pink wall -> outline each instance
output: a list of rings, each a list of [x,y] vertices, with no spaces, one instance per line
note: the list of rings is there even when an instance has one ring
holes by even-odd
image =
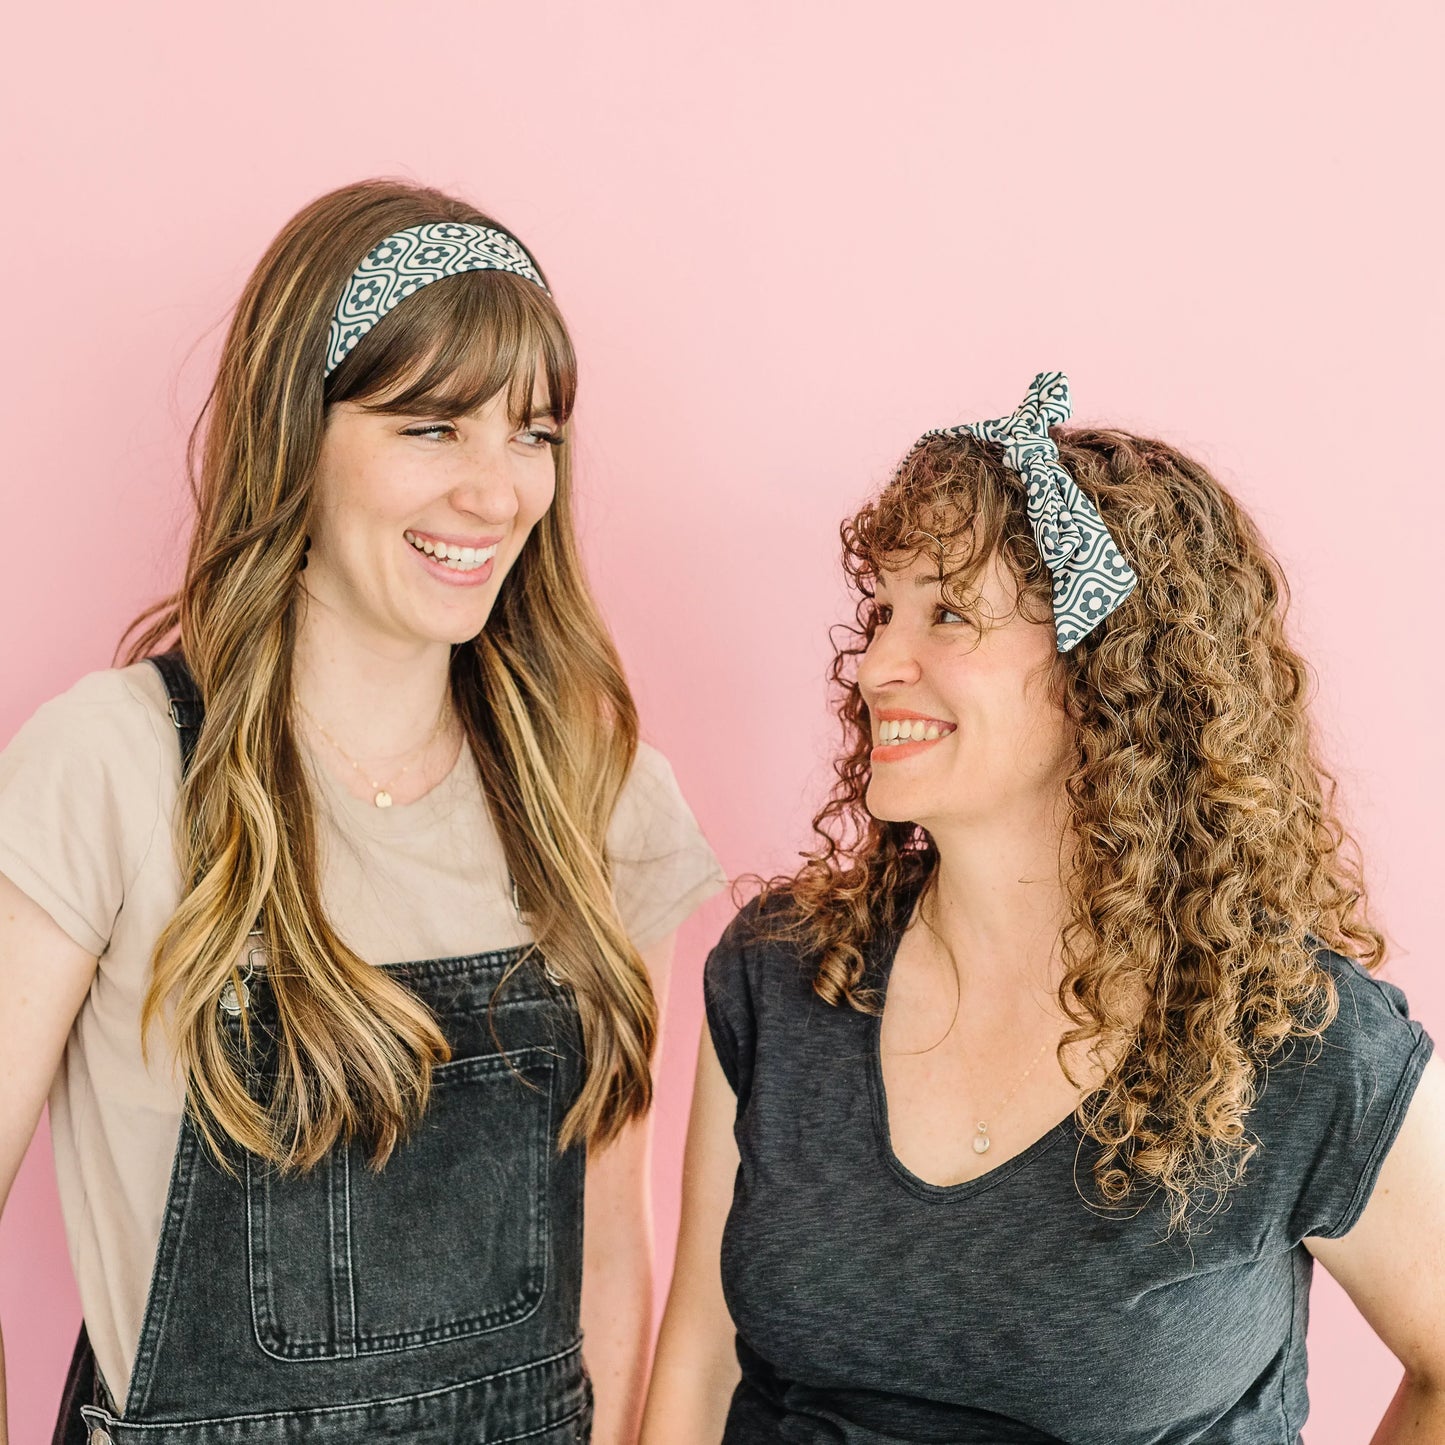
[[[1445,1036],[1445,983],[1432,965],[1444,790],[1438,758],[1439,465],[1438,108],[1439,5],[1233,0],[1201,6],[972,3],[662,5],[287,3],[216,6],[82,4],[20,10],[7,23],[5,369],[0,740],[46,696],[107,659],[121,623],[175,575],[184,516],[180,450],[230,301],[270,235],[308,197],[352,177],[399,173],[460,190],[514,225],[542,257],[575,330],[584,368],[579,427],[590,567],[638,689],[648,734],[667,752],[726,865],[735,872],[786,865],[801,842],[832,734],[821,704],[826,626],[839,612],[835,525],[924,427],[1007,410],[1038,368],[1067,368],[1081,416],[1156,431],[1199,452],[1254,509],[1291,570],[1298,633],[1320,669],[1323,721],[1417,1014]],[[36,1142],[0,1229],[0,1285],[17,1445],[45,1439],[77,1314],[47,1154]],[[1396,1367],[1333,1287],[1316,1293],[1311,1445],[1364,1439],[1393,1387]],[[685,933],[662,1081],[657,1197],[664,1266],[676,1224],[675,1179],[699,1009],[698,964],[723,915],[717,907]]]

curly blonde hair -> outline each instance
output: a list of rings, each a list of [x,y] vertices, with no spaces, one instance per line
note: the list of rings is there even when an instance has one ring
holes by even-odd
[[[1334,780],[1321,764],[1307,716],[1308,668],[1285,636],[1286,581],[1250,519],[1206,469],[1162,442],[1111,430],[1054,430],[1062,462],[1097,506],[1140,581],[1131,599],[1053,666],[1055,696],[1076,730],[1078,757],[1066,785],[1073,838],[1059,1001],[1073,1024],[1059,1051],[1081,1043],[1112,1064],[1103,1085],[1079,1104],[1078,1123],[1099,1148],[1093,1181],[1106,1208],[1162,1194],[1170,1230],[1188,1230],[1226,1199],[1253,1153],[1247,1118],[1268,1061],[1301,1041],[1310,1048],[1338,1011],[1332,978],[1315,957],[1323,944],[1378,967],[1385,941],[1368,916],[1358,855],[1336,812]],[[1051,618],[1050,580],[1027,521],[1024,488],[993,445],[966,438],[936,438],[912,454],[882,494],[841,526],[845,569],[859,598],[854,626],[839,629],[831,672],[845,738],[832,794],[812,823],[821,842],[794,876],[771,880],[764,894],[786,894],[791,906],[761,912],[813,962],[815,991],[826,1001],[876,1013],[881,1003],[867,981],[865,950],[872,939],[901,931],[938,863],[933,841],[918,824],[875,820],[866,809],[871,731],[855,668],[873,635],[872,580],[927,553],[937,560],[949,607],[967,614],[985,566],[997,555],[1017,585],[1019,611],[1039,621]]]

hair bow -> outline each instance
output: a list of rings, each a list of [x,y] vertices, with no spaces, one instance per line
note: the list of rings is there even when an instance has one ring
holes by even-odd
[[[1136,575],[1120,553],[1093,503],[1085,496],[1061,461],[1048,429],[1069,419],[1072,413],[1068,379],[1063,372],[1038,373],[1019,407],[1008,417],[936,429],[923,435],[913,450],[935,437],[959,438],[965,434],[1003,446],[1003,460],[1025,483],[1028,518],[1043,560],[1051,573],[1058,652],[1068,651],[1122,604],[1138,584]]]

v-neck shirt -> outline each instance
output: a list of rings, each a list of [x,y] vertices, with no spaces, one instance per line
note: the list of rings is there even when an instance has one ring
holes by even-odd
[[[891,1149],[879,1053],[880,1016],[825,1003],[812,988],[815,961],[774,940],[756,901],[741,911],[705,964],[704,993],[712,1042],[737,1099],[738,1172],[720,1263],[742,1370],[723,1445],[788,1440],[798,1445],[916,1445],[921,1442],[1105,1445],[1295,1445],[1307,1411],[1305,1338],[1312,1259],[1303,1240],[1344,1235],[1362,1213],[1432,1047],[1398,989],[1326,949],[1317,958],[1339,987],[1340,1011],[1317,1045],[1302,1044],[1273,1061],[1246,1124],[1260,1147],[1225,1206],[1188,1237],[1168,1233],[1158,1200],[1108,1210],[1092,1189],[1096,1147],[1070,1116],[994,1169],[954,1185],[932,1185],[904,1166]],[[898,937],[882,936],[866,952],[867,984],[884,997]]]

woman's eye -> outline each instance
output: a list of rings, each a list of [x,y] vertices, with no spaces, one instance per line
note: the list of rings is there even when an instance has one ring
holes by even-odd
[[[874,628],[884,626],[891,620],[892,610],[891,606],[887,604],[875,603],[871,609],[870,622]]]
[[[532,428],[518,434],[518,439],[525,447],[539,449],[545,445],[561,446],[563,439],[557,432],[542,428]]]
[[[440,440],[456,436],[456,428],[449,423],[439,422],[411,427],[404,430],[402,434],[411,437],[420,437]]]
[[[966,620],[962,615],[946,607],[939,606],[935,611],[935,623],[961,623]]]

